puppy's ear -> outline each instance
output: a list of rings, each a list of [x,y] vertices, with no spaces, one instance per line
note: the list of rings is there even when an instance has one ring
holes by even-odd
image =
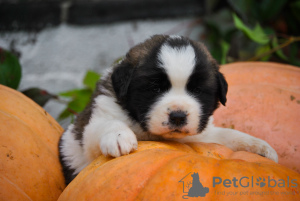
[[[226,82],[225,78],[222,73],[218,72],[217,75],[218,89],[218,93],[219,99],[223,106],[224,104],[224,107],[227,100],[226,95],[227,95],[228,87],[227,80]]]
[[[131,79],[134,69],[128,62],[123,62],[117,66],[114,70],[111,76],[112,84],[118,100],[121,101],[125,99],[127,94],[129,85],[131,81]]]

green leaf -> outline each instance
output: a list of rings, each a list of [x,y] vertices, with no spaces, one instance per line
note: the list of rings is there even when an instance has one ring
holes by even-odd
[[[79,95],[70,102],[68,106],[73,110],[77,112],[79,112],[83,111],[83,110],[89,102],[90,100],[90,98],[92,94],[92,92],[88,90],[82,90],[80,94],[81,95]]]
[[[82,89],[76,89],[64,92],[62,92],[58,95],[65,97],[68,97],[73,98],[69,102],[66,109],[59,115],[59,120],[64,119],[70,116],[74,118],[74,115],[79,113],[82,112],[89,102],[93,92],[95,90],[96,84],[100,78],[100,74],[97,73],[92,71],[88,71],[85,76],[83,82],[86,87]]]
[[[75,89],[73,90],[72,90],[64,92],[59,93],[60,96],[67,97],[71,97],[75,98],[76,96],[80,95],[80,94],[82,90],[83,89]]]
[[[21,78],[21,67],[19,62],[16,56],[15,56],[11,53],[0,48],[0,84],[13,88],[13,89],[17,89],[19,85]]]
[[[266,53],[271,49],[269,45],[263,45],[265,46],[261,46],[258,48],[257,49],[255,53],[255,57],[256,56],[262,55]],[[260,58],[261,61],[266,61],[270,58],[271,54],[269,54],[265,56]]]
[[[74,90],[59,94],[62,96],[61,94],[68,97],[72,97],[72,99],[68,104],[66,109],[59,115],[59,119],[63,119],[68,117],[72,115],[73,113],[69,111],[73,111],[77,113],[78,113],[82,112],[89,102],[92,94],[94,92],[90,89],[77,89],[75,90]]]
[[[73,116],[74,114],[69,111],[67,107],[66,109],[61,112],[58,118],[60,120],[68,118],[69,116]]]
[[[269,42],[269,38],[268,37],[264,32],[260,25],[257,23],[254,29],[252,30],[245,25],[244,24],[241,20],[237,15],[233,13],[234,25],[235,23],[236,28],[242,31],[243,31],[244,34],[253,41],[260,44],[266,44]]]
[[[229,51],[230,47],[229,43],[225,42],[227,41],[222,40],[221,43],[222,56],[221,59],[221,64],[226,64],[226,60],[228,51]]]
[[[97,73],[93,71],[88,71],[85,76],[83,81],[84,85],[88,87],[89,88],[94,91],[96,86],[96,84],[98,81],[100,77],[100,74]]]
[[[282,49],[280,49],[276,51],[275,54],[280,58],[286,61],[288,61],[288,59],[286,55],[285,56],[282,50]],[[273,37],[272,42],[272,47],[275,48],[279,46],[277,37]]]
[[[55,99],[58,97],[55,95],[51,94],[45,90],[37,88],[32,88],[22,91],[23,94],[30,98],[38,104],[43,107],[50,99]]]

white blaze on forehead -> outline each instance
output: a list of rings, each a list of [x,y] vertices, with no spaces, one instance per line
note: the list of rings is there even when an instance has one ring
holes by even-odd
[[[163,136],[165,138],[181,138],[188,135],[195,135],[197,133],[202,112],[201,107],[201,103],[192,96],[186,91],[186,84],[194,69],[195,63],[195,55],[194,48],[190,45],[178,47],[172,47],[165,43],[160,49],[159,56],[160,67],[165,69],[172,86],[170,90],[163,94],[161,96],[152,106],[147,115],[148,119],[147,125],[150,133]],[[177,111],[180,110],[186,112],[187,116],[186,125],[178,128],[182,133],[177,133],[171,132],[173,128],[169,121],[169,115],[171,111]]]
[[[174,39],[181,39],[182,37],[178,35],[170,35],[169,38]]]
[[[193,71],[195,63],[195,53],[193,48],[191,45],[179,47],[172,47],[166,44],[162,46],[162,47],[159,54],[159,60],[161,63],[161,67],[165,69],[171,82],[172,86],[180,86],[184,87]]]

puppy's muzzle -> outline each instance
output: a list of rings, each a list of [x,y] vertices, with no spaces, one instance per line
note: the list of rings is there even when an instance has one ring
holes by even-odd
[[[187,114],[185,112],[181,111],[172,111],[169,115],[169,122],[171,126],[177,127],[181,127],[187,124]]]

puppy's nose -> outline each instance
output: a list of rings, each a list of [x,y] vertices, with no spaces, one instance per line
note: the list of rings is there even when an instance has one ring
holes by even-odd
[[[187,117],[186,113],[185,113],[182,111],[174,111],[170,113],[169,116],[169,122],[173,125],[177,126],[178,127],[182,126],[186,124],[187,118],[185,117]]]

